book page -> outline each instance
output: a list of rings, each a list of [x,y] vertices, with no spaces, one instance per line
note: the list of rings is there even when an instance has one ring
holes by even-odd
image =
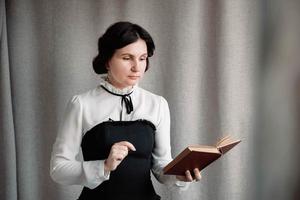
[[[215,146],[218,147],[223,144],[228,140],[232,140],[231,139],[230,135],[226,135],[226,136],[222,138],[217,142]]]
[[[222,154],[224,154],[234,147],[236,145],[242,141],[240,140],[239,140],[228,137],[228,138],[225,139],[220,142],[219,143],[217,147]]]
[[[202,145],[198,145],[196,146],[190,146],[187,148],[191,151],[203,152],[214,153],[220,153],[218,149],[217,148],[213,146]]]

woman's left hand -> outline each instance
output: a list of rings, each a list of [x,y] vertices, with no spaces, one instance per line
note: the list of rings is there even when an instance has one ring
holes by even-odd
[[[190,171],[188,169],[185,173],[185,176],[176,176],[177,179],[181,181],[188,182],[192,182],[193,180],[198,181],[201,179],[201,174],[198,168],[195,168],[193,171],[194,175],[194,179],[192,176]]]

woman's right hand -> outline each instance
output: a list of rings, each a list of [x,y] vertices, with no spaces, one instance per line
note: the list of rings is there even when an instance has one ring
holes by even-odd
[[[114,171],[117,167],[128,154],[129,150],[136,151],[135,147],[130,142],[126,141],[120,141],[122,142],[115,143],[111,148],[110,153],[107,159],[105,160],[104,165],[104,170],[107,172]]]

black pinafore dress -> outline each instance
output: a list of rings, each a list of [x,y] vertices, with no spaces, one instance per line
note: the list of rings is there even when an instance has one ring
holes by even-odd
[[[151,154],[154,146],[155,126],[150,122],[146,120],[138,120],[134,121],[109,121],[103,122],[94,127],[85,134],[81,144],[84,161],[99,160],[103,160],[107,158],[110,152],[111,147],[114,143],[122,141],[128,141],[134,145],[137,151],[130,151],[129,153],[116,169],[117,170],[111,172],[109,180],[102,182],[99,186],[94,189],[91,189],[84,187],[78,200],[122,200],[159,200],[161,197],[156,194],[151,181]]]

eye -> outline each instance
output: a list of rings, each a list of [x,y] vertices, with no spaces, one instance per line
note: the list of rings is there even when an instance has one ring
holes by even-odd
[[[130,60],[130,57],[126,57],[128,56],[121,58],[124,60]]]
[[[140,60],[143,61],[147,59],[146,55],[145,57],[141,57]]]

